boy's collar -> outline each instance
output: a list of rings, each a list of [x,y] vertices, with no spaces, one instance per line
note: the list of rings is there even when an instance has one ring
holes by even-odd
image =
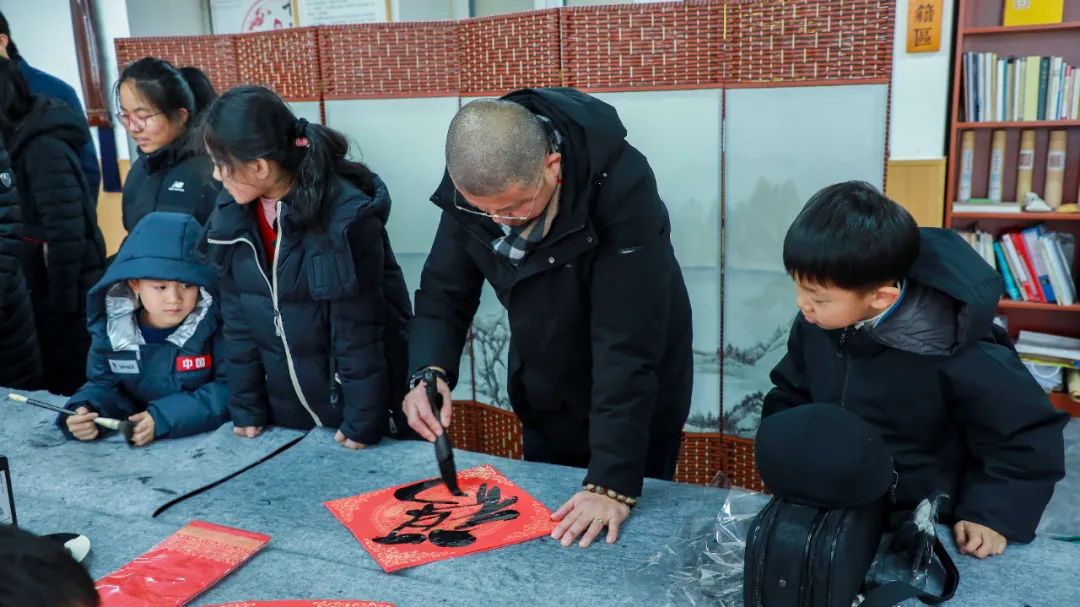
[[[896,284],[899,291],[897,299],[885,310],[873,318],[857,322],[853,326],[855,330],[859,330],[867,326],[872,329],[877,327],[880,323],[887,319],[899,306],[903,300],[906,290],[907,284],[907,280],[901,280]]]

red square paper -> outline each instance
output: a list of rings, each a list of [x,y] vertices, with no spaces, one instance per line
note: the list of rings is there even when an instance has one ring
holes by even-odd
[[[254,555],[270,540],[269,536],[194,520],[142,555],[96,582],[96,588],[100,596],[102,607],[144,607],[148,605],[159,607],[184,605],[215,584]]]
[[[242,601],[239,603],[223,603],[220,605],[213,605],[209,607],[395,607],[388,603],[374,603],[367,601],[339,601],[333,598],[325,598],[320,601]]]
[[[323,599],[325,600],[295,600],[273,601],[249,601],[235,602],[211,606],[209,607],[395,607],[392,604],[375,602],[361,601],[343,600]]]
[[[554,526],[548,509],[489,465],[463,470],[457,475],[463,496],[453,496],[440,479],[430,479],[327,502],[326,506],[337,519],[348,528],[385,571],[389,572],[467,554],[489,550],[530,540],[549,534]]]

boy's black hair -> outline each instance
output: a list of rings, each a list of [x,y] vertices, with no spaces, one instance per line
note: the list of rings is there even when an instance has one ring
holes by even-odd
[[[61,544],[9,525],[0,525],[0,607],[32,606],[49,607],[98,607],[100,600],[93,581],[85,569],[70,556]]]
[[[825,187],[812,196],[789,228],[784,241],[783,260],[785,268],[790,275],[810,283],[852,290],[865,290],[902,279],[907,275],[919,254],[920,236],[917,224],[907,210],[882,194],[870,184],[859,181],[848,181]]]

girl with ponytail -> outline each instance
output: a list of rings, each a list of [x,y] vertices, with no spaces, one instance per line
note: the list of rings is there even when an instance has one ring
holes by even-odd
[[[336,441],[354,450],[376,443],[385,434],[400,435],[408,429],[400,411],[407,379],[407,326],[412,314],[409,297],[385,229],[391,203],[385,183],[363,164],[347,160],[348,142],[341,133],[296,117],[281,98],[266,88],[251,86],[231,89],[208,108],[200,137],[214,165],[214,175],[226,188],[207,226],[206,257],[220,269],[232,421],[237,435],[254,438],[272,424],[304,430],[315,426],[336,429]]]
[[[170,211],[192,215],[201,223],[205,224],[221,186],[211,178],[212,167],[202,145],[192,141],[193,126],[202,112],[217,96],[205,73],[194,67],[176,68],[164,59],[145,57],[126,66],[116,84],[116,97],[119,101],[118,119],[138,146],[138,158],[133,162],[124,185],[122,201],[124,227],[129,233],[145,215],[155,211]]]

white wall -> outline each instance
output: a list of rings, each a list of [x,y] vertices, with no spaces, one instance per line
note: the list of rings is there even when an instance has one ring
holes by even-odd
[[[102,52],[102,60],[105,74],[106,96],[111,112],[115,112],[118,105],[114,97],[114,86],[119,77],[114,40],[131,36],[128,18],[128,12],[125,0],[98,0],[93,4],[96,11],[97,33]],[[116,141],[117,155],[119,159],[130,159],[129,141],[122,124],[114,124],[114,134]]]
[[[68,0],[0,0],[0,7],[9,23],[13,38],[25,59],[32,65],[63,80],[72,86],[85,106],[78,66]],[[128,27],[127,4],[124,0],[98,0],[94,5],[97,14],[98,36],[102,49],[107,99],[113,108],[111,87],[118,77],[113,39],[132,35]],[[122,126],[116,125],[115,131],[119,159],[128,159],[127,138]],[[90,129],[97,147],[98,129]]]
[[[897,0],[889,142],[891,160],[937,159],[945,156],[946,123],[949,109],[948,86],[953,66],[951,33],[955,10],[953,0],[943,1],[943,19],[941,37],[941,47],[938,52],[909,54],[906,50],[907,18],[909,2],[914,0]]]
[[[467,18],[469,17],[470,4],[469,0],[391,0],[391,21],[434,21]]]
[[[210,24],[206,6],[203,0],[128,0],[127,4],[127,18],[130,28],[131,36],[168,36],[205,35],[210,33]],[[123,0],[100,0],[94,4],[124,4]]]
[[[468,0],[391,0],[391,21],[431,21],[468,18],[472,16],[480,17],[517,11],[553,8],[564,6],[564,0],[476,0],[472,2]],[[628,2],[631,0],[606,0],[605,3],[615,4]],[[470,15],[470,4],[475,4],[475,14]]]
[[[0,7],[9,24],[11,35],[24,59],[31,65],[59,78],[72,86],[85,106],[79,73],[69,5],[69,0],[0,0]]]

